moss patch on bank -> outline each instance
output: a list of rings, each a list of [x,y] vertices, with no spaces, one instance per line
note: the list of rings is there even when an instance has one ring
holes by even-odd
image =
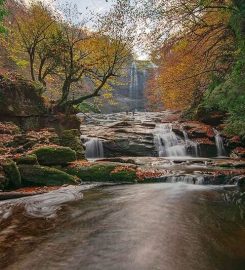
[[[136,180],[136,172],[135,168],[130,167],[126,166],[121,166],[117,164],[106,163],[102,164],[102,163],[98,164],[94,163],[95,164],[89,164],[81,163],[83,164],[75,163],[66,168],[65,171],[69,174],[74,175],[80,178],[82,181],[87,182],[105,182],[128,183],[134,183]]]
[[[19,168],[22,180],[25,185],[30,186],[38,186],[36,185],[45,186],[57,186],[61,185],[68,184],[74,185],[79,183],[79,182],[78,178],[68,174],[64,172],[57,169],[44,166],[36,165],[19,165]]]

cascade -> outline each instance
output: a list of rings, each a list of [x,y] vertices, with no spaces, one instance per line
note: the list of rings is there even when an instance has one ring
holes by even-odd
[[[104,156],[103,142],[97,138],[91,138],[86,142],[85,143],[86,148],[86,152],[85,154],[86,158],[103,158]]]
[[[225,148],[224,146],[223,139],[218,131],[219,130],[214,129],[213,130],[215,134],[215,140],[217,151],[217,156],[225,156],[226,154]]]
[[[187,155],[186,146],[185,142],[172,131],[172,125],[170,124],[160,124],[155,128],[154,135],[154,142],[159,156],[161,157],[168,156],[166,157],[177,156],[185,156]]]
[[[190,140],[186,131],[184,130],[182,130],[186,145],[191,151],[192,156],[198,157],[199,155],[198,143],[194,142]]]
[[[188,154],[191,156],[198,157],[199,155],[199,149],[198,143],[194,142],[190,140],[186,131],[182,129],[184,140],[180,137],[175,134],[172,130],[172,125],[168,123],[166,124],[161,124],[156,127],[154,131],[154,143],[158,152],[158,155],[161,157],[168,156],[166,157],[177,156],[187,156]]]
[[[204,184],[204,178],[203,176],[191,175],[174,175],[166,177],[166,182],[169,183],[174,183],[181,182],[189,184]]]

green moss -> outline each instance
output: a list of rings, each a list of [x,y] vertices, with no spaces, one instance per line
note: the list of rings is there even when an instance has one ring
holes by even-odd
[[[35,165],[38,164],[37,157],[35,154],[30,155],[22,156],[16,159],[16,163],[19,164]]]
[[[70,162],[72,162],[76,160],[76,152],[70,148],[68,147],[62,147],[58,146],[56,147],[42,147],[34,151],[33,153],[36,154],[39,164],[44,165],[65,165]]]
[[[135,182],[136,178],[136,172],[134,171],[127,171],[127,170],[115,172],[113,171],[116,169],[117,165],[106,164],[104,165],[96,165],[98,164],[91,166],[80,166],[82,165],[71,166],[66,169],[66,172],[69,174],[74,175],[78,177],[83,181],[88,182],[121,182],[119,183],[126,182]]]
[[[77,158],[80,159],[84,159],[85,157],[85,152],[80,139],[80,135],[79,131],[75,129],[70,129],[72,130],[67,130],[63,131],[60,137],[60,143],[62,146],[69,147],[76,152]]]
[[[12,188],[17,188],[21,186],[21,178],[19,170],[16,164],[13,160],[6,160],[3,164],[3,169],[7,177],[9,182],[9,186]]]
[[[23,181],[26,185],[35,186],[39,185],[42,186],[54,186],[66,184],[77,184],[78,180],[77,178],[57,169],[44,166],[36,165],[19,165],[19,168],[21,176]]]

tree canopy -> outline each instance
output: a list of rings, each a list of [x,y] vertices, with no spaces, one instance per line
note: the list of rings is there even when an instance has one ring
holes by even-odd
[[[21,15],[14,18],[14,22],[9,28],[9,33],[5,45],[13,60],[20,66],[30,65],[30,78],[40,83],[44,92],[48,90],[50,82],[55,81],[58,85],[57,87],[60,91],[60,96],[57,100],[57,106],[66,107],[72,105],[76,105],[89,98],[99,96],[101,91],[120,75],[124,67],[128,62],[132,49],[132,32],[130,33],[125,23],[126,10],[122,9],[119,3],[115,7],[102,17],[96,17],[97,24],[92,31],[87,26],[87,20],[77,11],[76,7],[68,3],[62,11],[62,17],[59,13],[55,13],[49,6],[38,1],[33,1],[24,10]],[[75,89],[77,89],[75,97],[70,94]],[[89,91],[84,85],[89,83],[90,87]]]

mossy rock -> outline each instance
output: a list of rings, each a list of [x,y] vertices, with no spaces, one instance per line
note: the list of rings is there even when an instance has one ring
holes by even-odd
[[[127,183],[134,183],[136,180],[136,171],[134,170],[128,170],[126,169],[117,171],[118,165],[110,164],[97,164],[89,166],[82,166],[78,164],[79,165],[72,165],[65,169],[65,171],[69,174],[74,175],[80,178],[82,181],[87,182],[106,182]]]
[[[70,129],[72,130],[65,130],[61,133],[60,138],[60,143],[62,146],[69,147],[76,152],[78,160],[79,159],[84,159],[85,157],[85,151],[81,143],[79,130],[75,129]]]
[[[31,155],[22,156],[16,159],[16,163],[19,164],[35,165],[39,164],[38,163],[37,156],[35,154],[31,154]]]
[[[16,188],[20,187],[22,182],[21,180],[21,176],[18,168],[16,164],[13,160],[9,159],[5,161],[4,161],[2,165],[4,171],[8,179],[8,186],[11,188]]]
[[[19,168],[23,183],[27,185],[28,186],[58,186],[66,184],[70,184],[73,185],[78,184],[79,181],[77,177],[75,177],[57,169],[44,166],[36,165],[19,165]]]
[[[49,146],[51,147],[42,147],[34,151],[33,150],[33,154],[36,154],[39,164],[44,165],[50,166],[55,165],[65,165],[69,163],[70,162],[74,162],[76,159],[76,152],[70,148],[68,147],[64,147],[58,146],[54,147]]]

